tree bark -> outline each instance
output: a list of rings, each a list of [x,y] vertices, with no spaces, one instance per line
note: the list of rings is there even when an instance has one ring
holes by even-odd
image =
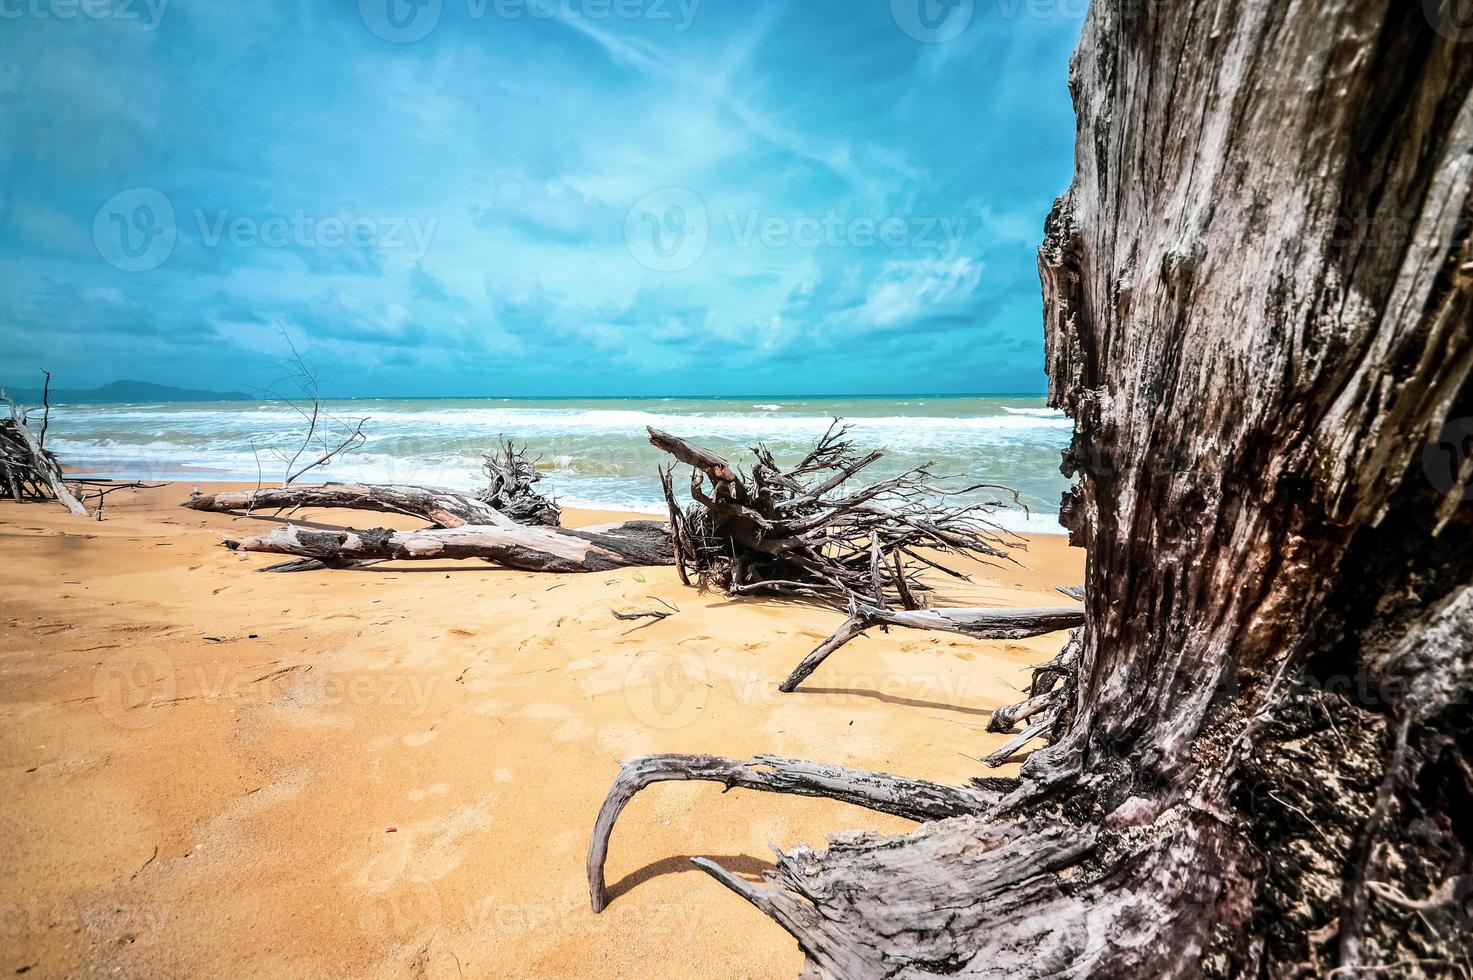
[[[402,532],[387,529],[324,531],[287,525],[264,535],[224,543],[232,550],[289,555],[333,564],[379,560],[481,559],[513,569],[538,572],[593,572],[625,567],[671,565],[674,561],[668,526],[658,522],[635,521],[575,530],[515,525],[475,526]]]
[[[706,862],[703,867],[791,932],[808,957],[807,978],[920,977],[1452,976],[1471,969],[1465,908],[1472,874],[1473,548],[1466,453],[1436,469],[1438,433],[1465,434],[1473,406],[1473,44],[1461,37],[1448,0],[1326,0],[1313,4],[1257,0],[1095,0],[1070,72],[1079,126],[1074,184],[1050,214],[1040,255],[1051,400],[1076,420],[1065,469],[1079,478],[1061,517],[1089,558],[1077,674],[1050,723],[1055,742],[1026,760],[1020,785],[984,814],[927,824],[904,838],[842,838],[823,853],[794,850],[760,889]]]
[[[491,505],[474,496],[447,489],[400,485],[370,485],[351,483],[329,483],[324,485],[265,488],[252,491],[193,495],[183,506],[199,511],[216,512],[292,509],[307,507],[347,509],[412,516],[442,528],[453,528],[468,525],[508,526],[514,522]]]

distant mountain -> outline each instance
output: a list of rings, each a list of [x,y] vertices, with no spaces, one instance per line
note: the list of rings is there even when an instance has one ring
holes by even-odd
[[[241,392],[223,392],[182,388],[139,381],[121,380],[94,389],[74,389],[52,388],[50,394],[51,404],[147,403],[250,400],[257,397]],[[37,406],[41,404],[43,392],[38,388],[12,388],[7,386],[5,390],[12,399],[28,406]]]

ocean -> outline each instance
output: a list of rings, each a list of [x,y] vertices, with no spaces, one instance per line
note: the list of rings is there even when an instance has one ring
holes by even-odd
[[[644,427],[653,426],[693,440],[742,464],[750,460],[749,445],[765,442],[780,461],[798,459],[837,415],[851,425],[851,437],[861,449],[882,448],[888,455],[866,472],[876,480],[928,463],[950,484],[997,483],[1017,490],[1025,507],[1006,506],[997,522],[1019,532],[1058,533],[1057,504],[1068,483],[1059,471],[1060,452],[1069,441],[1073,423],[1036,396],[916,396],[846,398],[354,399],[324,401],[323,410],[341,419],[367,417],[365,445],[305,478],[304,482],[354,480],[437,485],[468,489],[481,485],[480,452],[493,448],[500,433],[528,446],[545,476],[539,487],[565,506],[664,512],[656,468],[670,459],[648,443]],[[281,481],[285,465],[279,452],[293,452],[305,427],[300,416],[281,403],[232,401],[207,403],[54,406],[47,444],[66,464],[108,477],[164,481]]]

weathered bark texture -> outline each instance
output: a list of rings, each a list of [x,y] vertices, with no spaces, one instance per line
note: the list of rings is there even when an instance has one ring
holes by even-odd
[[[250,491],[207,494],[194,493],[182,506],[199,511],[216,512],[297,509],[305,507],[346,509],[398,514],[419,518],[441,528],[453,528],[469,525],[509,526],[515,522],[490,504],[474,496],[447,489],[414,486],[329,483],[328,484],[266,488]]]
[[[1079,479],[1062,518],[1088,554],[1085,620],[1073,674],[1050,710],[1054,743],[1027,759],[1019,785],[984,814],[928,823],[904,838],[841,838],[825,852],[793,851],[760,889],[705,862],[707,869],[798,938],[812,978],[909,977],[1455,976],[1468,971],[1473,793],[1473,552],[1466,455],[1442,460],[1436,447],[1445,424],[1473,415],[1473,197],[1473,40],[1435,0],[1198,0],[1192,3],[1095,0],[1070,73],[1079,126],[1074,185],[1049,216],[1041,255],[1051,399],[1077,421],[1066,465]]]
[[[592,572],[624,567],[670,565],[674,561],[668,526],[658,522],[636,521],[620,524],[577,529],[526,527],[508,522],[499,526],[467,526],[404,532],[387,529],[323,531],[288,525],[264,535],[223,543],[232,550],[291,555],[335,565],[376,560],[482,559],[512,569],[541,572]]]

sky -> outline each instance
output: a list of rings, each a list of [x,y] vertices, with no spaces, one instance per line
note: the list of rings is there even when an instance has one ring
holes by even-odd
[[[289,337],[332,395],[403,396],[848,394],[1042,392],[1042,310],[1035,255],[1048,209],[1071,180],[1074,126],[1066,73],[1085,7],[1076,0],[0,0],[0,382],[33,387],[46,367],[61,388],[91,387],[122,378],[220,390],[263,388],[280,377]]]

